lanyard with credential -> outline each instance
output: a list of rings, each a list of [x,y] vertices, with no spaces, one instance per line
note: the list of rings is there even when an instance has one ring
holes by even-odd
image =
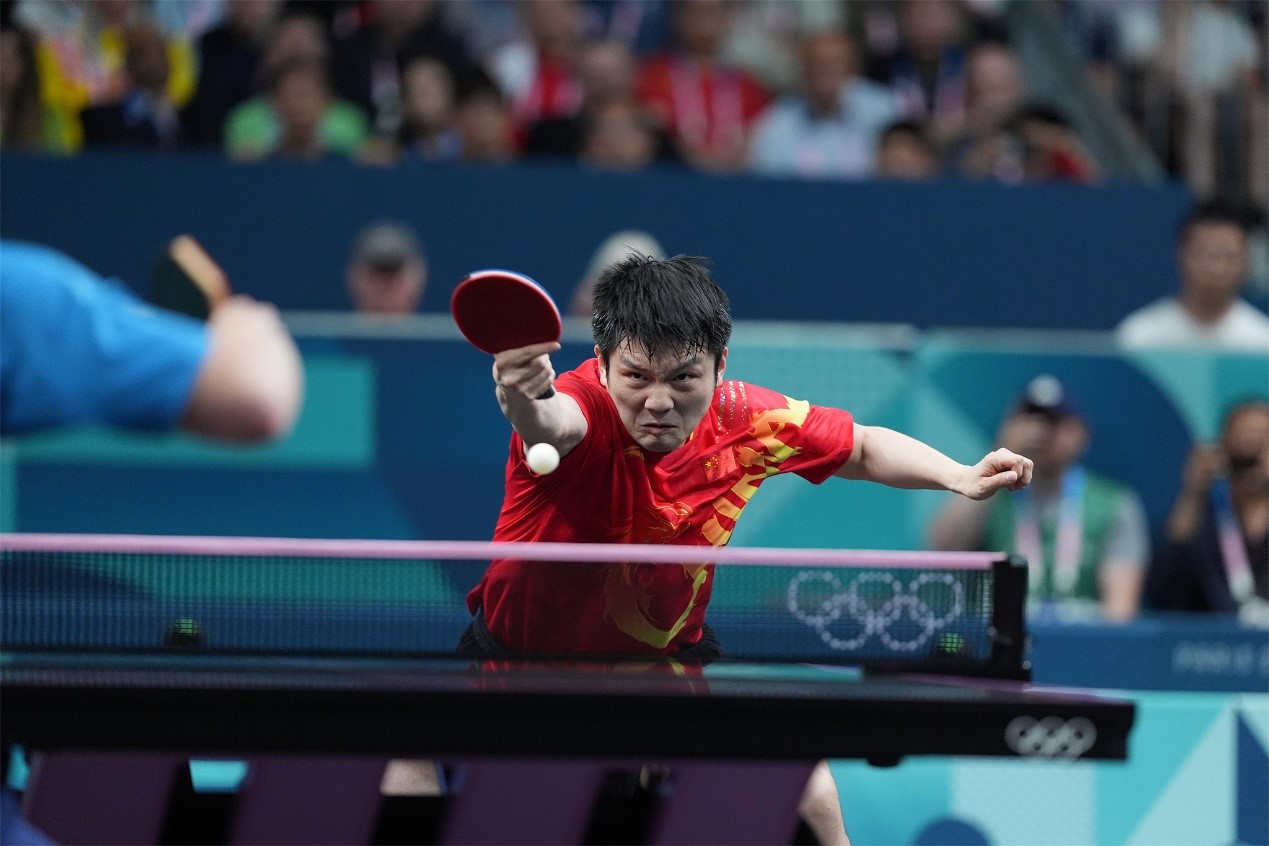
[[[1250,598],[1254,591],[1254,581],[1241,530],[1234,512],[1229,484],[1226,479],[1216,479],[1211,486],[1209,497],[1216,519],[1219,544],[1230,591],[1235,601],[1240,605]]]
[[[1082,547],[1082,504],[1085,485],[1085,473],[1081,467],[1073,467],[1063,475],[1053,570],[1054,593],[1069,594],[1077,585]],[[1040,529],[1036,506],[1030,489],[1023,489],[1015,494],[1015,548],[1035,569],[1033,573],[1038,575],[1044,562]],[[1031,580],[1033,589],[1038,588],[1040,582],[1039,578]]]

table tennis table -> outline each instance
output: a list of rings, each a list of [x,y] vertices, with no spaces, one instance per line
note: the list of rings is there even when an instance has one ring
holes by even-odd
[[[822,758],[862,758],[883,766],[913,755],[1015,756],[1062,759],[1124,759],[1134,713],[1130,702],[1012,682],[925,676],[874,677],[837,667],[720,662],[701,671],[669,665],[571,665],[554,663],[305,659],[181,655],[5,655],[0,668],[5,736],[34,750],[74,750],[55,772],[34,772],[32,816],[74,843],[76,829],[66,815],[85,814],[78,832],[104,843],[100,802],[104,782],[120,791],[108,804],[132,808],[131,837],[149,806],[148,831],[158,831],[174,756],[237,757],[261,762],[250,791],[258,798],[241,806],[234,842],[368,842],[376,819],[379,779],[389,758],[421,757],[470,762],[471,771],[446,820],[445,842],[577,842],[600,780],[609,769],[653,763],[672,768],[680,781],[660,812],[654,842],[787,842],[798,797],[814,763]],[[103,779],[65,780],[60,788],[40,783],[91,766],[92,753],[124,753],[99,758]],[[285,762],[269,780],[269,760]]]
[[[38,753],[26,797],[27,814],[62,843],[158,843],[178,776],[191,758],[246,761],[250,774],[238,789],[226,841],[236,843],[370,843],[383,809],[380,781],[390,759],[441,760],[452,779],[435,839],[447,843],[582,843],[606,775],[650,766],[663,775],[644,839],[656,843],[787,843],[796,827],[798,801],[816,762],[829,757],[892,765],[909,756],[951,755],[1066,760],[1124,760],[1135,711],[1131,701],[1027,684],[1022,665],[1013,679],[930,674],[926,670],[939,651],[907,653],[912,672],[873,672],[864,661],[771,662],[733,657],[702,667],[668,660],[478,659],[403,651],[392,639],[396,625],[390,604],[372,596],[353,626],[312,590],[298,607],[224,598],[237,581],[218,581],[219,600],[182,581],[189,572],[241,573],[244,565],[271,567],[269,579],[252,570],[252,584],[276,587],[275,576],[288,578],[286,596],[303,593],[304,561],[243,557],[179,559],[169,553],[123,559],[65,554],[74,541],[2,538],[6,640],[0,658],[3,739]],[[996,666],[1003,654],[1020,661],[1022,633],[997,630],[1021,614],[1017,568],[1002,559],[983,562],[967,593],[944,579],[877,570],[860,577],[913,607],[931,583],[958,602],[967,625],[951,641],[964,649],[948,666]],[[157,627],[176,607],[220,611],[207,639],[157,639]],[[804,582],[828,584],[827,570],[763,569],[783,597]],[[824,643],[848,633],[792,605],[780,612]],[[378,570],[351,558],[346,571],[322,570],[340,582],[340,601]],[[381,637],[380,649],[331,649],[331,628]],[[816,608],[844,607],[866,595],[833,583]],[[908,645],[939,631],[933,617],[910,622]],[[758,608],[748,622],[769,620],[775,633],[779,615]],[[911,563],[886,553],[874,559],[896,569]],[[384,597],[401,590],[395,575],[384,582]],[[427,604],[397,611],[404,617],[428,611]],[[886,653],[874,665],[893,668],[896,656]],[[982,596],[982,607],[960,600]]]

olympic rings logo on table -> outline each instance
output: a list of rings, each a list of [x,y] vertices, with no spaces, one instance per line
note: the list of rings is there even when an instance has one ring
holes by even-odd
[[[1005,740],[1008,747],[1020,756],[1045,758],[1076,759],[1093,747],[1097,736],[1096,726],[1089,720],[1080,716],[1069,720],[1054,716],[1038,720],[1033,717],[1023,716],[1013,719],[1006,728]]]
[[[922,573],[905,585],[901,579],[884,572],[866,572],[852,578],[844,588],[836,573],[826,571],[801,571],[791,580],[787,589],[787,605],[790,612],[817,632],[824,643],[834,650],[844,651],[858,649],[874,635],[889,649],[901,652],[913,652],[925,645],[936,633],[961,616],[964,610],[965,589],[955,575],[948,573]],[[832,592],[810,611],[804,605],[803,590],[816,583]],[[857,625],[858,633],[851,636],[841,636],[830,629],[839,621]],[[941,595],[937,612],[922,594],[932,585]],[[902,624],[903,633],[897,633],[891,629],[897,623]],[[875,595],[861,595],[861,589]]]

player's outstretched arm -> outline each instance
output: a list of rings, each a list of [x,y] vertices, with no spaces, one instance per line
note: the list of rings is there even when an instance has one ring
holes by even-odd
[[[303,373],[297,349],[274,307],[237,295],[216,308],[209,321],[210,347],[197,378],[193,395],[181,420],[181,428],[203,436],[239,442],[249,442],[283,437],[293,426],[303,400]]]
[[[496,355],[492,371],[498,402],[505,416],[526,444],[548,443],[555,446],[561,456],[565,455],[579,444],[587,432],[586,418],[574,399],[558,392],[547,398],[539,400],[553,385],[555,374],[548,356],[561,347],[556,341],[501,352]]]
[[[907,435],[883,427],[854,425],[854,447],[850,458],[835,474],[844,478],[866,480],[904,489],[942,489],[958,493],[972,500],[985,500],[1001,489],[1018,490],[1031,482],[1032,461],[1007,449],[994,450],[973,466],[960,464],[932,447]]]

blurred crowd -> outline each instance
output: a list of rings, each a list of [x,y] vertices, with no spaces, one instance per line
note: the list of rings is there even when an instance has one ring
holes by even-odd
[[[627,171],[668,163],[716,172],[753,172],[809,178],[925,178],[947,173],[1006,181],[1096,181],[1103,168],[1088,153],[1068,114],[1031,94],[1024,64],[1011,41],[1008,0],[234,0],[4,0],[0,52],[0,132],[5,146],[67,152],[98,146],[219,148],[235,159],[351,157],[370,164],[405,161],[495,163],[531,158],[565,158],[596,169]],[[1247,0],[1036,0],[1084,55],[1092,87],[1113,104],[1162,166],[1190,181],[1198,194],[1263,205],[1265,177],[1264,4]]]

